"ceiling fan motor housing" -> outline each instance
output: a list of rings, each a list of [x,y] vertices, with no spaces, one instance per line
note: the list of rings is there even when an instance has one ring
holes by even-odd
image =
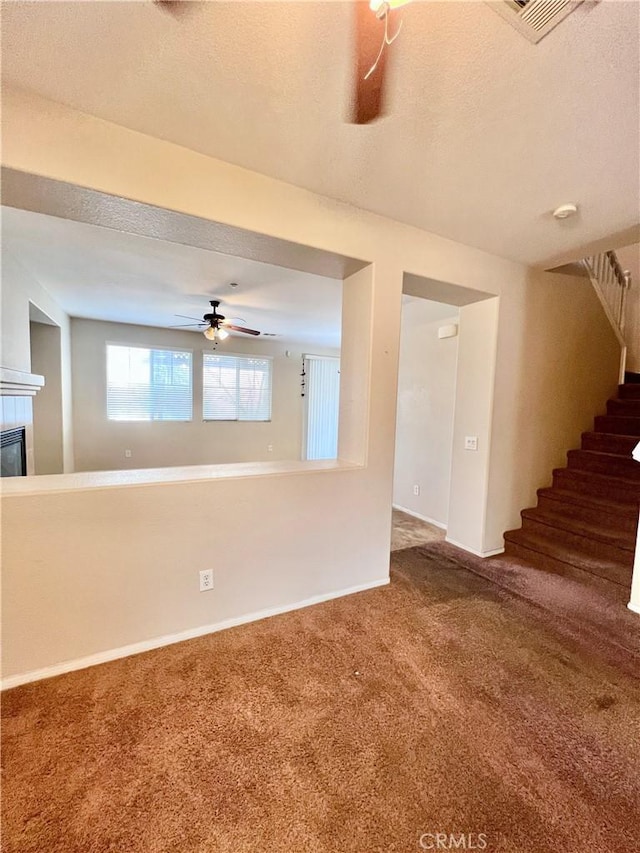
[[[219,322],[224,320],[225,316],[217,313],[217,308],[220,303],[218,300],[211,300],[210,303],[214,312],[203,315],[203,320],[210,323],[212,326],[217,327]]]

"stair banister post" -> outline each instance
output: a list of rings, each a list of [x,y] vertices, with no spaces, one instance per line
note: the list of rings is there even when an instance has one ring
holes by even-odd
[[[637,534],[634,563],[632,578],[631,595],[628,607],[631,611],[640,614],[640,517],[639,519],[638,530]],[[640,441],[632,451],[632,458],[640,465]]]

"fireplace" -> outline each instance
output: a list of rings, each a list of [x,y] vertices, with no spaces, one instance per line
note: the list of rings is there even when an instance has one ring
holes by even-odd
[[[3,477],[22,476],[26,476],[27,472],[26,459],[26,432],[25,427],[21,427],[0,431],[0,475]]]

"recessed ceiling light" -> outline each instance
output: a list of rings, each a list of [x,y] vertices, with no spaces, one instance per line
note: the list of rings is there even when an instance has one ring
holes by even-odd
[[[570,217],[576,214],[578,209],[575,204],[565,204],[560,206],[553,211],[553,216],[557,219],[565,219]]]

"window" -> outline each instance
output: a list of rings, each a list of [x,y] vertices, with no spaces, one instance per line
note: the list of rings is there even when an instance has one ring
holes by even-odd
[[[271,417],[272,361],[270,357],[256,357],[221,354],[205,352],[203,366],[203,419],[209,421],[219,420],[232,421],[269,421]]]
[[[192,353],[188,351],[179,351],[107,344],[107,416],[109,420],[128,421],[190,421],[192,417]]]

